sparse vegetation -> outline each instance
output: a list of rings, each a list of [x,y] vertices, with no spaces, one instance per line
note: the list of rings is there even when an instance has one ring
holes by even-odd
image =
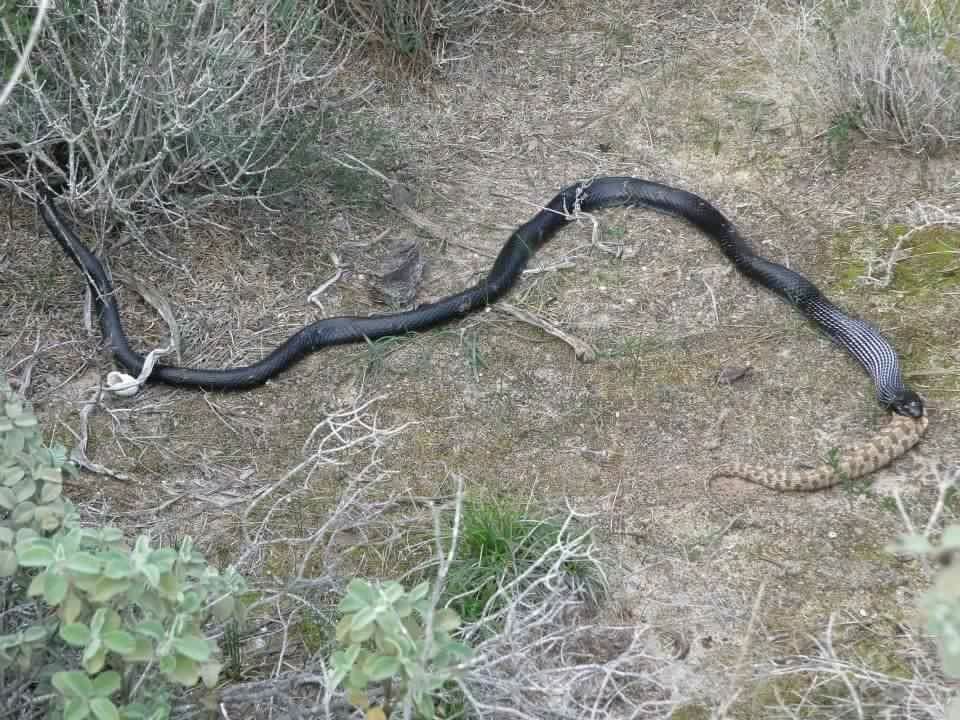
[[[193,687],[201,678],[208,689],[216,685],[222,665],[203,629],[208,620],[242,619],[243,607],[237,600],[245,581],[230,568],[224,575],[209,566],[185,537],[177,549],[152,547],[149,537],[140,535],[131,550],[125,543],[122,531],[114,527],[83,527],[73,505],[62,498],[62,472],[76,473],[61,447],[46,448],[41,443],[37,420],[29,407],[4,382],[0,387],[0,584],[6,610],[0,618],[0,679],[13,696],[4,699],[12,707],[55,690],[58,695],[53,704],[65,720],[168,717],[172,686]]]
[[[960,548],[960,525],[949,524],[939,533],[937,529],[947,502],[947,492],[955,488],[960,476],[960,469],[955,468],[944,474],[939,490],[938,501],[924,528],[917,531],[901,504],[899,508],[910,532],[899,538],[897,542],[889,547],[889,551],[933,561],[937,568],[933,585],[919,598],[919,605],[925,619],[927,632],[936,640],[942,672],[952,680],[960,679],[960,565],[957,561]],[[931,536],[936,532],[940,536],[938,541],[932,541]],[[954,700],[960,708],[960,697]]]
[[[74,167],[71,207],[94,225],[112,273],[135,268],[167,294],[183,330],[184,363],[211,366],[246,363],[313,318],[305,292],[336,271],[322,298],[324,315],[377,313],[390,308],[368,290],[376,243],[414,234],[428,264],[415,303],[463,289],[488,268],[501,240],[562,182],[595,173],[644,175],[689,188],[714,201],[770,257],[802,270],[841,303],[884,328],[901,352],[911,382],[931,398],[932,428],[912,456],[875,477],[807,498],[733,484],[702,490],[709,467],[729,458],[801,464],[881,413],[859,369],[777,301],[749,285],[694,230],[647,212],[625,211],[587,219],[550,243],[510,300],[601,349],[594,364],[582,363],[546,333],[487,312],[433,333],[320,352],[263,389],[238,394],[188,393],[149,385],[135,398],[105,397],[97,388],[107,360],[82,326],[78,279],[36,233],[29,204],[14,199],[0,216],[0,367],[34,400],[48,435],[72,446],[87,468],[76,485],[66,449],[31,434],[32,463],[0,466],[0,576],[0,712],[0,717],[109,716],[113,710],[189,718],[555,720],[737,720],[869,718],[945,720],[954,683],[938,663],[953,669],[957,577],[928,572],[958,540],[932,526],[914,532],[916,561],[882,551],[903,511],[894,487],[916,513],[939,501],[948,524],[958,505],[952,484],[938,501],[924,465],[947,472],[957,446],[958,175],[948,103],[956,57],[953,2],[787,2],[794,53],[773,63],[782,80],[771,78],[760,54],[775,55],[750,4],[550,4],[548,14],[514,22],[511,3],[340,0],[330,3],[58,2],[26,79],[0,117],[3,142],[36,142],[33,164],[0,167],[6,189],[26,190],[37,175]],[[122,570],[118,554],[207,600],[181,606],[146,582],[141,600],[179,618],[154,640],[129,587],[103,602],[92,596],[130,580],[112,577],[90,592],[92,561]],[[163,331],[123,281],[117,286],[134,345],[148,348]],[[134,228],[180,225],[144,248],[104,233],[113,218]],[[280,211],[234,214],[224,201],[258,200]],[[282,191],[308,182],[310,201],[285,206]],[[410,187],[409,217],[387,190],[395,180]],[[214,613],[227,590],[245,618]],[[0,5],[18,44],[30,27]],[[911,155],[862,141],[864,134],[914,150]],[[751,375],[718,385],[722,371],[749,367]],[[912,611],[934,576],[921,619]],[[30,426],[16,399],[7,409]]]
[[[960,672],[960,603],[955,555],[960,543],[960,527],[951,525],[939,530],[948,495],[953,493],[960,475],[954,468],[940,475],[937,501],[922,527],[916,527],[898,494],[889,498],[909,532],[885,549],[887,553],[920,559],[924,570],[935,568],[933,586],[921,594],[915,608],[895,607],[891,615],[878,618],[884,629],[845,620],[841,613],[833,613],[825,630],[810,643],[810,652],[801,653],[758,671],[759,682],[745,704],[753,703],[752,711],[763,718],[795,718],[828,719],[851,716],[901,718],[905,720],[941,720],[953,718],[960,705],[953,685]],[[926,633],[916,626],[915,610],[919,611]],[[939,650],[939,664],[931,650],[931,639]],[[939,534],[939,541],[930,540]]]
[[[769,52],[775,73],[792,76],[799,72],[806,101],[812,101],[828,128],[828,139],[832,157],[841,167],[846,164],[852,130],[856,129],[873,138],[891,140],[915,152],[937,155],[960,141],[960,4],[953,0],[834,0],[800,5],[793,15],[777,15],[773,21],[781,34],[779,52]]]
[[[475,381],[479,382],[481,371],[486,367],[479,332],[475,330],[461,334],[461,349],[466,363],[470,369]]]

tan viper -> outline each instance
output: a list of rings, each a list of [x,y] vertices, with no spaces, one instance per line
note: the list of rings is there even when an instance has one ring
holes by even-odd
[[[708,486],[715,478],[724,476],[735,477],[778,491],[792,491],[809,492],[831,487],[845,480],[855,480],[885,466],[901,456],[918,443],[930,423],[926,414],[918,418],[894,414],[890,422],[865,443],[840,451],[834,462],[824,463],[811,470],[800,470],[778,469],[742,463],[728,463],[717,468],[709,475]]]

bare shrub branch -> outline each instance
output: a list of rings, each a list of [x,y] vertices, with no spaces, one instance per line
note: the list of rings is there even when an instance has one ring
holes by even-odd
[[[18,61],[6,83],[0,92],[0,109],[4,106],[17,83],[26,70],[30,54],[39,35],[46,15],[50,5],[50,0],[39,0],[35,17],[26,41],[21,49],[16,49],[17,43],[5,20],[0,20],[7,41],[18,55]]]
[[[65,185],[75,207],[82,212],[105,211],[121,221],[144,210],[159,212],[166,223],[182,223],[212,202],[251,200],[266,203],[273,194],[296,183],[297,161],[317,137],[323,93],[347,57],[345,44],[324,34],[325,6],[271,0],[265,4],[156,0],[146,4],[124,0],[106,5],[92,0],[80,0],[52,8],[35,51],[36,69],[28,69],[0,123],[0,144],[26,158],[0,174],[0,183],[29,196],[40,178],[52,185]]]
[[[873,138],[893,138],[911,151],[935,154],[960,141],[960,16],[956,4],[931,0],[903,3],[892,0],[840,0],[828,3],[802,4],[790,15],[774,12],[769,13],[770,24],[777,37],[772,47],[759,43],[774,72],[783,78],[787,87],[802,85],[803,102],[812,102],[827,123],[849,122]]]

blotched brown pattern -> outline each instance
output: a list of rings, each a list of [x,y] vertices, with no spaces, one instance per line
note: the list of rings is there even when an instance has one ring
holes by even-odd
[[[919,441],[929,424],[927,416],[912,418],[894,414],[890,422],[866,443],[840,452],[836,464],[825,463],[813,469],[803,471],[773,468],[742,463],[731,463],[720,466],[711,473],[708,482],[718,477],[736,477],[778,491],[790,491],[809,492],[831,487],[847,479],[854,480],[885,466],[903,455]]]

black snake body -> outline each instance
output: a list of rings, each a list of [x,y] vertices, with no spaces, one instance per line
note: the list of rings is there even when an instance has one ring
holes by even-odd
[[[556,195],[550,203],[509,237],[485,280],[464,291],[408,311],[364,317],[346,316],[322,319],[301,329],[261,360],[249,366],[225,369],[206,369],[157,364],[148,379],[173,385],[214,389],[243,389],[262,384],[313,352],[326,347],[425,330],[463,316],[496,301],[511,289],[533,255],[560,229],[572,221],[575,208],[586,212],[615,207],[645,207],[685,219],[713,240],[741,273],[782,297],[813,322],[863,366],[873,380],[880,403],[903,416],[920,417],[925,412],[921,398],[903,384],[898,355],[888,340],[874,327],[843,312],[802,275],[756,254],[730,221],[709,202],[692,193],[655,182],[629,177],[603,177],[569,186]],[[86,273],[97,301],[101,328],[118,362],[133,373],[140,373],[145,357],[132,349],[124,333],[110,280],[97,258],[82,244],[62,217],[50,195],[42,193],[37,205],[48,228],[71,259]]]

